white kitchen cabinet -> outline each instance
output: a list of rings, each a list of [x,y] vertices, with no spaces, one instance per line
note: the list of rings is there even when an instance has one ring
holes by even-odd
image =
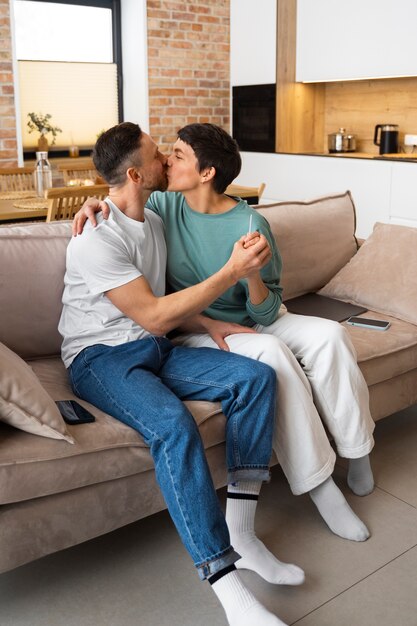
[[[411,163],[392,163],[391,193],[391,202],[390,217],[393,222],[407,224],[417,225],[417,164]]]
[[[230,0],[231,60],[231,86],[271,84],[276,83],[276,30],[277,0]]]
[[[297,47],[296,80],[300,82],[312,82],[408,76],[417,76],[417,0],[297,0]]]
[[[417,163],[398,163],[391,161],[358,159],[346,157],[331,157],[243,152],[242,157],[243,162],[242,171],[236,182],[243,185],[255,186],[262,182],[267,183],[262,199],[262,203],[290,200],[310,200],[321,196],[351,191],[357,212],[357,236],[365,238],[372,232],[374,223],[378,221],[403,224],[417,227]]]

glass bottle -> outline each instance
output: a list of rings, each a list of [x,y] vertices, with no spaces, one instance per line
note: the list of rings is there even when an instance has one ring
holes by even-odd
[[[36,164],[34,173],[35,187],[37,196],[44,197],[45,190],[52,187],[52,172],[50,164],[48,160],[48,153],[41,151],[36,153]]]

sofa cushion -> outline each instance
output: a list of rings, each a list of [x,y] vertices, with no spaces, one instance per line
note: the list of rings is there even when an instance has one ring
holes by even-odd
[[[44,439],[15,430],[0,423],[0,437],[3,443],[0,449],[0,504],[23,501],[132,475],[153,469],[153,462],[148,449],[142,438],[136,431],[82,400],[76,399],[96,416],[96,422],[67,427],[75,441],[74,446],[63,445],[56,441]],[[225,433],[225,420],[219,403],[195,402],[186,402],[200,427],[203,442],[206,448],[212,447],[223,441]],[[45,388],[54,400],[74,399],[62,361],[58,358],[31,360],[31,365]]]
[[[369,317],[377,319],[387,319],[392,323],[388,331],[377,331],[349,325],[345,321],[343,324],[347,330],[356,350],[358,363],[368,385],[372,386],[400,376],[417,368],[417,326],[371,310],[363,314],[363,317]]]
[[[62,306],[63,279],[65,271],[66,248],[71,235],[71,222],[57,222],[7,226],[0,228],[0,289],[2,296],[0,302],[0,340],[22,357],[29,358],[47,355],[59,354],[62,340],[57,329]]]
[[[417,228],[390,224],[376,223],[373,232],[346,266],[341,269],[320,292],[323,295],[345,300],[412,323],[417,325]]]
[[[281,202],[268,205],[260,205],[257,209],[269,222],[283,260],[283,268],[282,283],[284,300],[317,290],[328,282],[352,257],[357,251],[357,242],[355,237],[356,215],[350,191],[343,194],[324,197],[308,202]]]
[[[43,387],[30,367],[16,354],[0,342],[0,420],[18,429],[37,435],[54,439],[64,440],[73,444],[73,439],[67,431],[66,426],[54,401]],[[61,443],[61,447],[67,447]]]

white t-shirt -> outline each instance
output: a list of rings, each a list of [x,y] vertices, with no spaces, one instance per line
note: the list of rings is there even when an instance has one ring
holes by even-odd
[[[147,279],[154,294],[158,297],[165,295],[166,247],[162,219],[150,210],[145,209],[145,222],[139,222],[127,217],[107,198],[107,202],[111,210],[109,220],[103,220],[101,214],[97,216],[98,225],[94,228],[88,222],[82,235],[72,238],[68,246],[63,301],[63,308],[58,329],[63,338],[62,351],[62,358],[67,368],[78,354],[86,347],[96,344],[116,345],[149,336],[148,332],[121,312],[104,294],[109,290],[123,285],[143,275]]]

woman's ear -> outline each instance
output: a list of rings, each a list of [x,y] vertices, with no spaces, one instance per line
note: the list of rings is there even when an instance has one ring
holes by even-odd
[[[201,171],[202,182],[205,183],[210,181],[214,179],[216,172],[216,170],[214,166],[210,166],[212,167],[206,168],[202,173]]]

